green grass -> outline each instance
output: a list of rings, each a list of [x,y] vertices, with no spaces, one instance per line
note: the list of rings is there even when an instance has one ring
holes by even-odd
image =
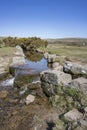
[[[54,44],[48,44],[47,48],[39,48],[45,51],[46,52],[47,52],[61,56],[64,56],[69,57],[73,59],[87,63],[87,46],[79,46],[69,45],[71,46],[66,45]]]
[[[13,55],[14,55],[14,53],[16,50],[16,48],[12,47],[4,47],[0,48],[0,57],[6,56],[10,56],[9,57]]]

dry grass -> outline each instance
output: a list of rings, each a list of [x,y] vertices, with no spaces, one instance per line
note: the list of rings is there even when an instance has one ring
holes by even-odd
[[[60,56],[65,56],[73,59],[76,60],[86,63],[87,63],[87,46],[77,46],[69,45],[71,46],[67,45],[53,44],[48,44],[47,48],[40,48],[43,50],[46,52],[47,52],[59,55]]]

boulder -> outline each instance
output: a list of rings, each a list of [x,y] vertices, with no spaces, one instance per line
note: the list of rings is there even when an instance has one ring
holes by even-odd
[[[87,79],[83,77],[78,78],[73,80],[69,83],[68,82],[68,87],[73,88],[74,88],[81,91],[85,94],[87,94]]]
[[[63,67],[64,66],[60,65],[54,68],[52,69],[56,70],[64,72],[63,71]]]
[[[83,117],[83,114],[76,109],[72,109],[74,110],[71,110],[68,112],[64,114],[64,119],[68,121],[77,121]]]
[[[66,62],[65,63],[63,67],[64,72],[73,74],[74,75],[83,75],[87,76],[87,65],[85,65],[83,66],[77,63],[73,63],[68,61]]]
[[[60,95],[56,94],[57,95],[51,96],[49,97],[49,101],[56,110],[59,114],[60,112],[60,116],[62,113],[65,113],[67,109],[67,104],[66,100],[64,96],[62,96],[64,94],[61,94],[61,97]]]
[[[49,64],[50,63],[54,63],[56,59],[56,54],[49,54],[47,51],[44,55],[44,58],[46,58]]]
[[[45,52],[44,54],[44,58],[46,58],[46,60],[48,56],[48,52]]]
[[[56,59],[56,54],[48,54],[47,59],[48,63],[54,63]]]
[[[63,71],[63,66],[59,65],[61,66],[56,67],[55,70],[62,71]]]
[[[12,61],[11,66],[16,65],[20,65],[25,63],[25,56],[21,47],[20,46],[16,46],[16,50],[17,49],[15,53],[14,51],[14,56],[12,57]]]
[[[81,126],[84,128],[85,128],[85,130],[87,129],[87,107],[85,107],[84,110],[84,118],[79,121]]]
[[[79,109],[79,108],[82,109],[81,107],[85,108],[83,107],[87,106],[87,79],[80,77],[82,78],[78,78],[73,80],[69,83],[66,85],[65,86],[63,89],[66,97],[66,95],[68,95],[72,97],[74,102],[73,103],[75,107]]]
[[[67,129],[68,128],[69,130],[73,129],[71,130],[87,130],[87,120],[84,120],[83,118],[83,114],[76,109],[72,109],[72,110],[68,112],[65,114],[64,115],[64,121]],[[66,122],[67,122],[67,123],[66,124]]]
[[[64,122],[62,120],[58,119],[56,123],[54,128],[52,129],[55,130],[65,130],[66,128]]]
[[[63,71],[63,66],[58,63],[59,62],[55,62],[51,64],[51,68],[55,70]]]
[[[56,62],[52,64],[52,67],[55,68],[59,67],[59,63],[57,62]]]
[[[44,91],[48,96],[55,95],[56,91],[57,91],[57,87],[62,84],[62,85],[65,84],[66,84],[71,81],[71,75],[69,74],[67,74],[61,71],[55,70],[48,70],[41,72],[40,76],[41,84],[43,85],[41,85]]]
[[[18,44],[16,47],[20,52],[22,54],[23,54],[23,50]]]
[[[83,130],[87,130],[87,120],[83,120],[83,119],[79,121],[80,125],[82,129]],[[78,128],[78,130],[79,130],[79,129]]]
[[[33,102],[34,102],[35,98],[36,97],[30,94],[26,97],[25,103],[27,104],[25,105],[28,105]]]

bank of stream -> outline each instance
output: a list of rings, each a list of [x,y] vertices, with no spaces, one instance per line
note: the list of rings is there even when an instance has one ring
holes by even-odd
[[[27,59],[26,58],[26,63],[23,65],[17,66],[17,65],[12,68],[14,71],[14,77],[11,75],[1,81],[0,82],[0,96],[1,94],[0,99],[0,130],[40,130],[51,130],[55,126],[54,121],[55,120],[59,117],[57,115],[54,111],[49,102],[47,97],[44,94],[41,87],[39,73],[44,70],[49,69],[47,65],[47,61],[43,57],[38,61],[31,61]],[[25,99],[28,94],[33,94],[35,97],[35,102],[28,105],[25,104]],[[25,85],[29,86],[29,88],[27,92],[26,92],[22,89],[20,89],[22,86],[26,86]],[[16,87],[16,83],[20,85]],[[54,125],[51,126],[51,124],[54,124]],[[22,93],[23,91],[26,93]],[[20,88],[18,88],[19,86]],[[21,92],[21,95],[20,93]],[[4,94],[4,97],[3,95]]]

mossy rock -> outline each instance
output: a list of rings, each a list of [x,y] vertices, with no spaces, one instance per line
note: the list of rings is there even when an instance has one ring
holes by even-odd
[[[79,126],[74,129],[75,130],[87,130],[87,127],[85,126]]]
[[[37,75],[19,75],[21,76],[17,76],[15,79],[14,83],[14,87],[15,87],[21,90],[25,88],[27,85],[28,87],[28,84],[33,82],[33,80],[37,78]]]
[[[73,100],[79,101],[82,96],[82,92],[74,88],[66,88],[64,92],[65,94],[70,96],[74,99]]]
[[[65,128],[66,130],[65,125],[63,121],[59,119],[56,123],[56,124],[53,130],[65,130]]]
[[[67,103],[64,97],[65,96],[60,95],[62,96],[56,95],[51,97],[50,96],[49,100],[52,105],[57,111],[59,113],[63,113],[67,111]]]
[[[83,107],[87,105],[87,95],[83,93],[80,89],[72,88],[66,88],[64,91],[65,95],[67,96],[67,95],[71,97],[72,97],[73,101],[74,105],[73,103],[74,107],[80,108],[81,107]],[[67,101],[68,101],[68,100],[67,99]]]
[[[84,94],[81,90],[74,88],[66,87],[62,86],[58,86],[57,88],[57,92],[56,95],[50,97],[49,100],[53,107],[60,113],[64,113],[72,109],[73,108],[81,109],[85,107],[86,105],[87,107],[87,95]]]

